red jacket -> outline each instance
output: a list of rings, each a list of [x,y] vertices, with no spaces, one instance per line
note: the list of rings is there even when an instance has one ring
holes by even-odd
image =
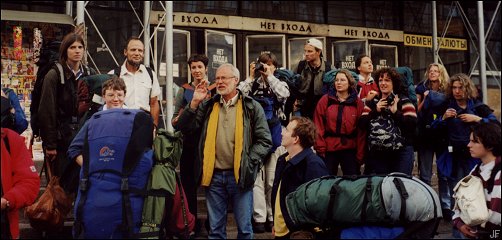
[[[23,207],[31,205],[37,197],[40,189],[40,180],[33,162],[31,155],[26,147],[24,137],[9,129],[3,128],[1,130],[1,177],[2,189],[5,194],[1,197],[8,200],[10,204],[7,215],[9,221],[11,234],[13,239],[17,239],[19,236],[19,214],[18,210]],[[10,155],[7,149],[4,140],[8,140],[10,149]]]
[[[362,163],[365,151],[366,137],[366,132],[362,129],[358,129],[357,126],[358,122],[364,108],[364,104],[353,90],[348,99],[341,103],[336,97],[326,94],[322,96],[317,105],[314,115],[314,122],[317,128],[317,134],[315,146],[317,153],[323,156],[328,152],[350,149],[356,149],[356,157],[359,163]],[[343,109],[341,113],[341,117],[339,120],[339,111],[343,104]],[[332,102],[333,103],[328,106],[328,102]]]

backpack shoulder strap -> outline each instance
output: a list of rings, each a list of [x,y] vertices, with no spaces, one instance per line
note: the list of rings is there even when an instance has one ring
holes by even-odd
[[[114,69],[114,74],[119,77],[120,77],[121,71],[121,66],[118,67]]]
[[[58,62],[55,62],[56,71],[59,73],[60,81],[61,84],[64,85],[65,81],[63,66]]]
[[[153,78],[154,80],[153,75],[153,71],[150,67],[146,67],[145,65],[145,67],[150,77],[152,85],[153,87]]]
[[[306,60],[301,60],[298,65],[297,71],[296,72],[297,74],[301,74],[304,69],[306,65]]]

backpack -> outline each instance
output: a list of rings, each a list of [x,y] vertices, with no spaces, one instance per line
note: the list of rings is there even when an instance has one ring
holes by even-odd
[[[395,69],[401,76],[402,87],[402,91],[407,98],[409,98],[415,107],[415,109],[418,105],[417,104],[417,98],[415,90],[415,87],[413,79],[413,75],[412,70],[408,67],[403,66],[405,67],[396,67]]]
[[[104,102],[102,94],[102,86],[104,82],[110,79],[112,75],[108,74],[98,74],[94,75],[89,75],[81,78],[82,82],[82,87],[88,89],[88,99],[79,99],[79,102],[84,102],[88,103],[87,110],[83,114],[80,120],[79,127],[80,129],[84,125],[87,120],[103,106]]]
[[[13,108],[15,109],[15,113],[13,114],[9,111],[7,114],[8,119],[9,118],[13,117],[14,119],[13,126],[12,130],[16,131],[19,134],[21,134],[27,129],[28,125],[24,111],[19,102],[19,100],[17,94],[10,88],[1,88],[4,92],[10,103],[9,105]],[[2,109],[2,120],[4,117],[4,113]],[[2,126],[4,126],[3,123],[3,119],[2,122]]]
[[[136,109],[110,109],[94,114],[88,121],[88,129],[85,133],[84,144],[82,153],[83,157],[83,163],[80,175],[80,182],[75,203],[75,221],[73,232],[74,238],[95,238],[99,239],[112,238],[133,238],[139,231],[141,224],[141,217],[144,199],[144,192],[153,163],[153,152],[152,148],[153,138],[153,121],[150,115],[144,111]]]
[[[327,72],[326,72],[323,78],[323,92],[324,94],[328,93],[331,95],[335,95],[336,90],[334,88],[333,84],[336,77],[336,76],[341,69],[333,69]],[[353,77],[356,81],[356,84],[359,80],[359,76],[358,74],[354,72],[349,70],[349,71]]]
[[[279,102],[276,95],[275,95],[268,84],[265,84],[265,88],[261,88],[257,80],[254,80],[252,84],[251,90],[249,96],[259,103],[263,108],[271,135],[272,139],[272,147],[269,152],[274,152],[281,144],[282,135],[281,134],[282,130],[281,126],[281,122],[278,116],[277,111],[282,107],[283,103]]]
[[[280,69],[275,69],[274,76],[278,79],[287,83],[290,92],[290,96],[287,99],[284,105],[284,112],[286,116],[286,119],[281,120],[281,124],[285,126],[289,123],[289,119],[292,112],[293,112],[294,104],[296,100],[299,96],[299,90],[301,83],[301,75],[292,71],[287,69],[282,68]]]
[[[190,213],[179,174],[175,170],[178,165],[182,155],[183,141],[181,132],[170,133],[164,129],[159,129],[156,137],[154,141],[154,150],[155,162],[151,172],[147,186],[147,196],[143,205],[142,222],[139,237],[157,237],[161,239],[175,236],[182,239],[188,239],[195,226],[195,216]]]
[[[438,195],[431,187],[414,177],[401,173],[392,173],[384,176],[373,175],[369,176],[326,176],[312,180],[299,186],[296,190],[286,196],[286,215],[290,217],[292,228],[319,227],[328,233],[336,233],[345,228],[367,226],[396,227],[400,226],[406,228],[400,237],[413,238],[422,237],[428,239],[433,237],[438,226],[442,214]]]
[[[403,136],[399,127],[395,121],[392,116],[387,113],[382,113],[371,119],[370,118],[367,134],[368,145],[370,150],[385,151],[392,151],[401,149],[404,145],[405,140]]]

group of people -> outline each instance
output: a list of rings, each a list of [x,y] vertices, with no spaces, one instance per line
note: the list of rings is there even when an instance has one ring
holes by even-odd
[[[356,61],[357,74],[346,69],[336,69],[332,79],[325,79],[325,74],[331,71],[330,63],[322,59],[322,43],[313,37],[304,44],[304,59],[292,70],[300,75],[301,82],[298,89],[292,89],[275,74],[280,66],[274,54],[269,52],[261,54],[250,66],[250,74],[244,81],[240,80],[240,71],[232,64],[222,64],[217,70],[212,84],[207,77],[209,59],[203,54],[193,54],[187,61],[193,80],[179,89],[175,99],[175,111],[171,125],[184,136],[180,172],[190,211],[197,217],[197,192],[199,185],[204,188],[206,197],[208,238],[226,239],[227,212],[232,204],[238,231],[237,238],[250,239],[254,232],[272,231],[275,238],[289,238],[293,231],[284,219],[286,195],[307,181],[327,175],[337,175],[340,165],[343,175],[359,175],[364,164],[364,174],[386,174],[398,171],[412,176],[414,162],[414,150],[418,152],[420,178],[430,186],[434,153],[437,159],[449,154],[453,161],[450,171],[439,171],[439,191],[444,217],[451,219],[454,202],[452,195],[455,184],[478,164],[477,173],[486,181],[494,181],[495,191],[486,192],[492,214],[489,222],[479,233],[500,227],[500,171],[492,178],[490,174],[496,163],[500,164],[500,125],[489,107],[478,100],[478,93],[471,79],[465,74],[456,74],[450,77],[442,65],[435,63],[428,66],[424,79],[415,88],[418,98],[416,103],[411,100],[398,72],[392,68],[382,68],[374,73],[370,56],[362,55]],[[82,164],[82,150],[86,125],[79,129],[80,120],[87,106],[76,97],[82,94],[79,79],[93,73],[82,63],[85,47],[81,34],[69,33],[62,41],[59,61],[63,67],[65,84],[61,85],[57,69],[51,69],[44,78],[39,113],[45,154],[56,176],[63,176],[70,163]],[[156,74],[142,64],[144,46],[139,38],[128,39],[123,52],[126,59],[120,68],[108,72],[115,75],[103,84],[102,93],[105,102],[102,110],[117,108],[142,109],[150,113],[155,126],[159,124],[159,108],[158,97],[161,93]],[[17,237],[15,210],[33,202],[38,192],[39,179],[27,150],[11,142],[19,140],[8,130],[2,128],[2,235],[6,226],[11,237]],[[465,226],[456,213],[453,217],[454,227],[465,236],[474,237],[473,228]],[[285,105],[293,90],[297,92],[293,112],[286,111]],[[200,231],[203,223],[197,220],[196,231]],[[12,171],[11,178],[3,178],[8,171]],[[26,181],[13,181],[18,177]],[[9,145],[3,138],[9,137]]]

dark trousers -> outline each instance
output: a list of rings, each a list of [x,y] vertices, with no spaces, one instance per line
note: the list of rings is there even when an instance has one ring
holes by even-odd
[[[360,175],[359,165],[356,159],[356,149],[346,149],[348,150],[343,150],[330,152],[326,152],[326,156],[324,161],[331,175],[337,175],[338,170],[338,166],[341,165],[343,175]]]
[[[184,189],[189,208],[190,212],[197,218],[197,190],[198,186],[196,176],[195,178],[196,172],[196,149],[189,147],[192,145],[186,144],[185,146],[186,140],[184,143],[184,147],[181,158],[180,163],[180,175],[183,188]]]

